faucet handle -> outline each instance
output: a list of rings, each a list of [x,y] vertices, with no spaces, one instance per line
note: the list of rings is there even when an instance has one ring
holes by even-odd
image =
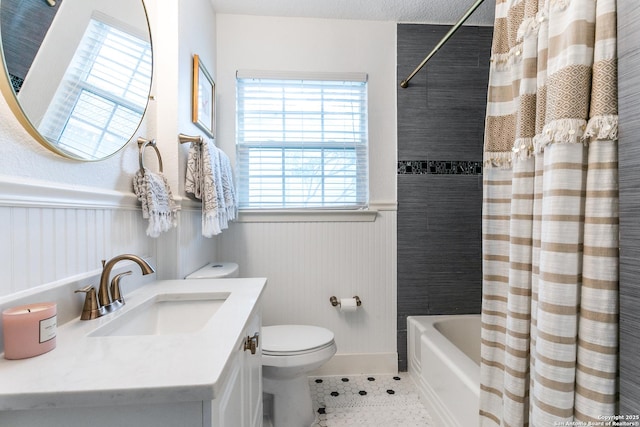
[[[96,291],[94,287],[90,285],[85,287],[74,291],[74,293],[86,293],[84,304],[81,315],[81,320],[87,320],[94,319],[100,316],[100,312],[98,304],[96,295]]]
[[[118,301],[123,302],[123,299],[120,287],[120,281],[123,276],[130,275],[132,274],[132,271],[127,271],[114,276],[111,282],[110,287],[111,301]]]

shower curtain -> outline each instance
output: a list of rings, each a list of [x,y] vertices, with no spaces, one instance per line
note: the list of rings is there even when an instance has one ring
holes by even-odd
[[[489,85],[484,154],[482,351],[480,406],[480,426],[546,426],[577,425],[571,421],[606,421],[605,417],[617,414],[618,313],[618,216],[616,0],[496,0],[496,14]]]

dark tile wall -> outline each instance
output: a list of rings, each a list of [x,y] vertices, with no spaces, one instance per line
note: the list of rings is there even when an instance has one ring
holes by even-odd
[[[398,88],[398,336],[399,368],[406,371],[406,316],[413,315],[458,314],[479,313],[481,306],[481,215],[482,193],[482,149],[492,28],[463,26],[411,81],[407,89]],[[397,29],[397,69],[399,82],[414,69],[449,30],[451,26],[400,24]]]
[[[0,26],[3,49],[7,69],[11,77],[11,82],[16,92],[18,92],[38,51],[44,37],[59,7],[50,7],[42,0],[3,0],[0,4]]]
[[[637,34],[640,30],[640,3],[618,1],[619,97],[620,126],[619,131],[620,225],[620,414],[640,414],[640,331],[640,254],[640,146],[639,142],[640,128],[640,47]]]

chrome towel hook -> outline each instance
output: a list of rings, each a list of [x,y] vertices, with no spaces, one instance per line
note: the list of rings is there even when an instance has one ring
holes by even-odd
[[[141,172],[144,174],[145,167],[144,166],[143,154],[146,147],[149,146],[153,147],[157,155],[158,160],[159,164],[159,170],[161,174],[163,171],[163,165],[161,155],[157,147],[155,139],[150,140],[144,139],[146,138],[139,137],[137,141],[139,148],[139,164]]]

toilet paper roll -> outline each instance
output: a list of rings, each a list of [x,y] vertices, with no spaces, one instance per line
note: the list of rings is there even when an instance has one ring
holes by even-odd
[[[358,308],[356,299],[354,298],[341,298],[340,301],[340,311],[343,312],[355,312]]]

